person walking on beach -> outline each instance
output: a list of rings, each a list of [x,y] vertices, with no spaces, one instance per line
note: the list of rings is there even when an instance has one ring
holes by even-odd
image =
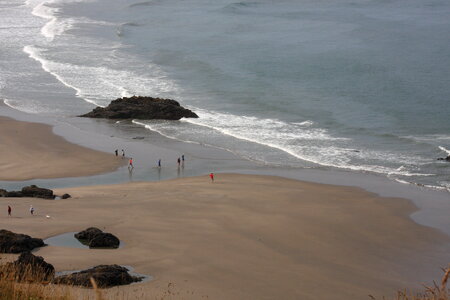
[[[31,215],[34,215],[34,209],[32,205],[30,205],[30,211]]]
[[[117,158],[118,154],[118,149],[116,149],[115,151],[115,155]]]
[[[182,159],[183,164],[185,160],[184,153],[181,158],[182,158]]]
[[[209,176],[211,180],[211,182],[214,182],[214,174],[212,173],[211,172]]]
[[[12,209],[8,204],[8,216],[11,216]]]
[[[178,158],[177,161],[178,167],[180,167],[180,158]]]
[[[125,153],[123,149],[121,150],[122,152],[122,158],[126,157],[125,156]]]
[[[158,162],[158,168],[161,168],[161,159],[159,159]]]
[[[133,164],[133,160],[134,159],[130,158],[129,163],[129,169],[133,169],[134,168]]]

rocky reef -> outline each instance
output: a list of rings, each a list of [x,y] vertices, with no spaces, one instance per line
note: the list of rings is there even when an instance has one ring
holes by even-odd
[[[153,119],[176,120],[183,118],[198,118],[198,115],[190,110],[183,107],[175,100],[140,96],[135,96],[131,97],[125,97],[114,100],[105,108],[99,107],[88,113],[80,116],[81,117],[117,119],[141,119],[146,120]]]

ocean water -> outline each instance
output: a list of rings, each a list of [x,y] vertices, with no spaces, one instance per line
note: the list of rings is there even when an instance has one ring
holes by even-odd
[[[180,121],[153,121],[133,120],[134,124],[171,139],[226,149],[241,157],[267,166],[297,168],[338,169],[379,174],[405,184],[411,183],[450,191],[450,163],[436,160],[450,154],[450,2],[443,0],[332,0],[316,1],[286,0],[234,1],[113,0],[1,0],[0,6],[0,96],[7,105],[25,112],[43,115],[73,116],[89,111],[96,106],[106,106],[112,100],[122,96],[141,95],[172,98],[198,113],[200,119],[184,119]]]

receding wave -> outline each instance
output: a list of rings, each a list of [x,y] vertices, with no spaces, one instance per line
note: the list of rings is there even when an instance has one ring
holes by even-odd
[[[32,9],[32,13],[33,15],[49,20],[41,29],[41,34],[50,40],[53,40],[56,36],[61,34],[72,26],[73,21],[69,19],[63,20],[58,20],[56,15],[59,11],[59,9],[50,5],[54,4],[58,2],[55,0],[45,1],[40,3]]]
[[[85,100],[98,106],[104,106],[108,105],[110,101],[119,97],[123,97],[135,95],[156,95],[176,90],[174,83],[158,72],[158,68],[154,67],[154,72],[153,77],[138,74],[128,71],[117,70],[101,66],[90,66],[78,65],[53,61],[46,58],[46,50],[35,46],[25,46],[23,50],[31,58],[41,63],[42,68],[49,73],[66,86],[76,91],[76,96]]]
[[[123,36],[125,27],[128,26],[136,27],[141,25],[140,24],[132,22],[125,22],[127,23],[123,23],[117,26],[116,33],[119,37]]]
[[[128,7],[130,8],[142,6],[148,6],[154,4],[154,1],[142,1],[144,2],[139,2],[131,4]]]
[[[57,36],[61,35],[68,30],[72,28],[77,24],[82,23],[94,24],[109,25],[113,25],[110,23],[101,21],[97,21],[86,18],[69,18],[57,17],[60,13],[60,9],[55,6],[62,2],[59,0],[47,0],[39,3],[33,8],[32,13],[33,15],[49,20],[41,29],[41,34],[49,40],[51,41]],[[27,2],[26,5],[32,5],[32,2]],[[77,0],[73,0],[70,2],[77,2]]]

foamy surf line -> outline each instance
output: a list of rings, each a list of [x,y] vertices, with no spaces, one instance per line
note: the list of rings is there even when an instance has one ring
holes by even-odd
[[[450,150],[447,149],[442,146],[439,146],[438,148],[443,151],[447,153],[447,155],[450,155]]]
[[[59,1],[51,0],[49,1],[43,1],[33,8],[32,13],[35,16],[49,20],[41,29],[41,34],[49,40],[53,40],[56,36],[61,34],[72,26],[71,21],[58,21],[56,15],[59,11],[59,9],[54,7],[50,7],[47,5],[55,4]]]
[[[88,102],[89,102],[97,106],[103,106],[94,101],[87,98],[84,98],[80,95],[82,95],[82,90],[81,90],[67,82],[64,78],[60,76],[55,72],[52,71],[52,67],[51,67],[53,64],[53,67],[58,66],[58,63],[52,62],[45,59],[38,54],[40,54],[40,50],[36,47],[30,45],[23,47],[23,51],[29,55],[29,57],[39,62],[42,66],[43,70],[55,77],[55,78],[66,86],[76,91],[76,96],[82,98]]]
[[[392,168],[379,165],[352,165],[347,155],[353,155],[348,147],[338,147],[331,144],[327,146],[302,146],[290,147],[276,143],[285,140],[297,138],[301,145],[301,140],[313,140],[316,136],[320,142],[321,140],[330,141],[339,140],[339,138],[329,137],[325,131],[320,129],[313,129],[307,128],[312,125],[312,121],[299,122],[296,129],[302,128],[302,134],[294,134],[290,132],[285,132],[287,127],[292,128],[292,123],[288,123],[277,120],[269,119],[258,119],[254,117],[245,117],[228,114],[207,111],[190,107],[199,114],[200,119],[183,119],[179,122],[184,122],[208,130],[212,130],[223,136],[227,136],[251,143],[279,150],[295,158],[322,166],[358,171],[378,173],[389,176],[395,175],[411,177],[416,176],[432,176],[435,174],[428,174],[411,172],[403,166],[399,168]],[[205,144],[200,141],[189,139],[189,134],[198,130],[193,127],[186,128],[184,127],[175,128],[171,125],[162,123],[148,124],[133,119],[133,123],[140,125],[165,137],[183,142],[192,143],[224,149],[233,153],[240,153],[239,151],[227,148],[222,145],[211,145]],[[261,139],[244,134],[249,131],[256,132]],[[278,139],[271,141],[263,137],[273,137],[282,132]],[[332,159],[334,156],[340,163],[334,163],[326,158]],[[314,153],[314,156],[310,155],[305,155],[301,152],[307,152]],[[228,122],[229,128],[224,128],[223,122]],[[248,159],[253,160],[255,159],[248,157],[244,154],[240,154]],[[366,154],[373,158],[373,152]],[[259,160],[264,163],[270,163],[265,160]],[[206,130],[202,135],[208,135]],[[330,156],[330,151],[335,154]],[[354,155],[361,155],[359,152]]]

